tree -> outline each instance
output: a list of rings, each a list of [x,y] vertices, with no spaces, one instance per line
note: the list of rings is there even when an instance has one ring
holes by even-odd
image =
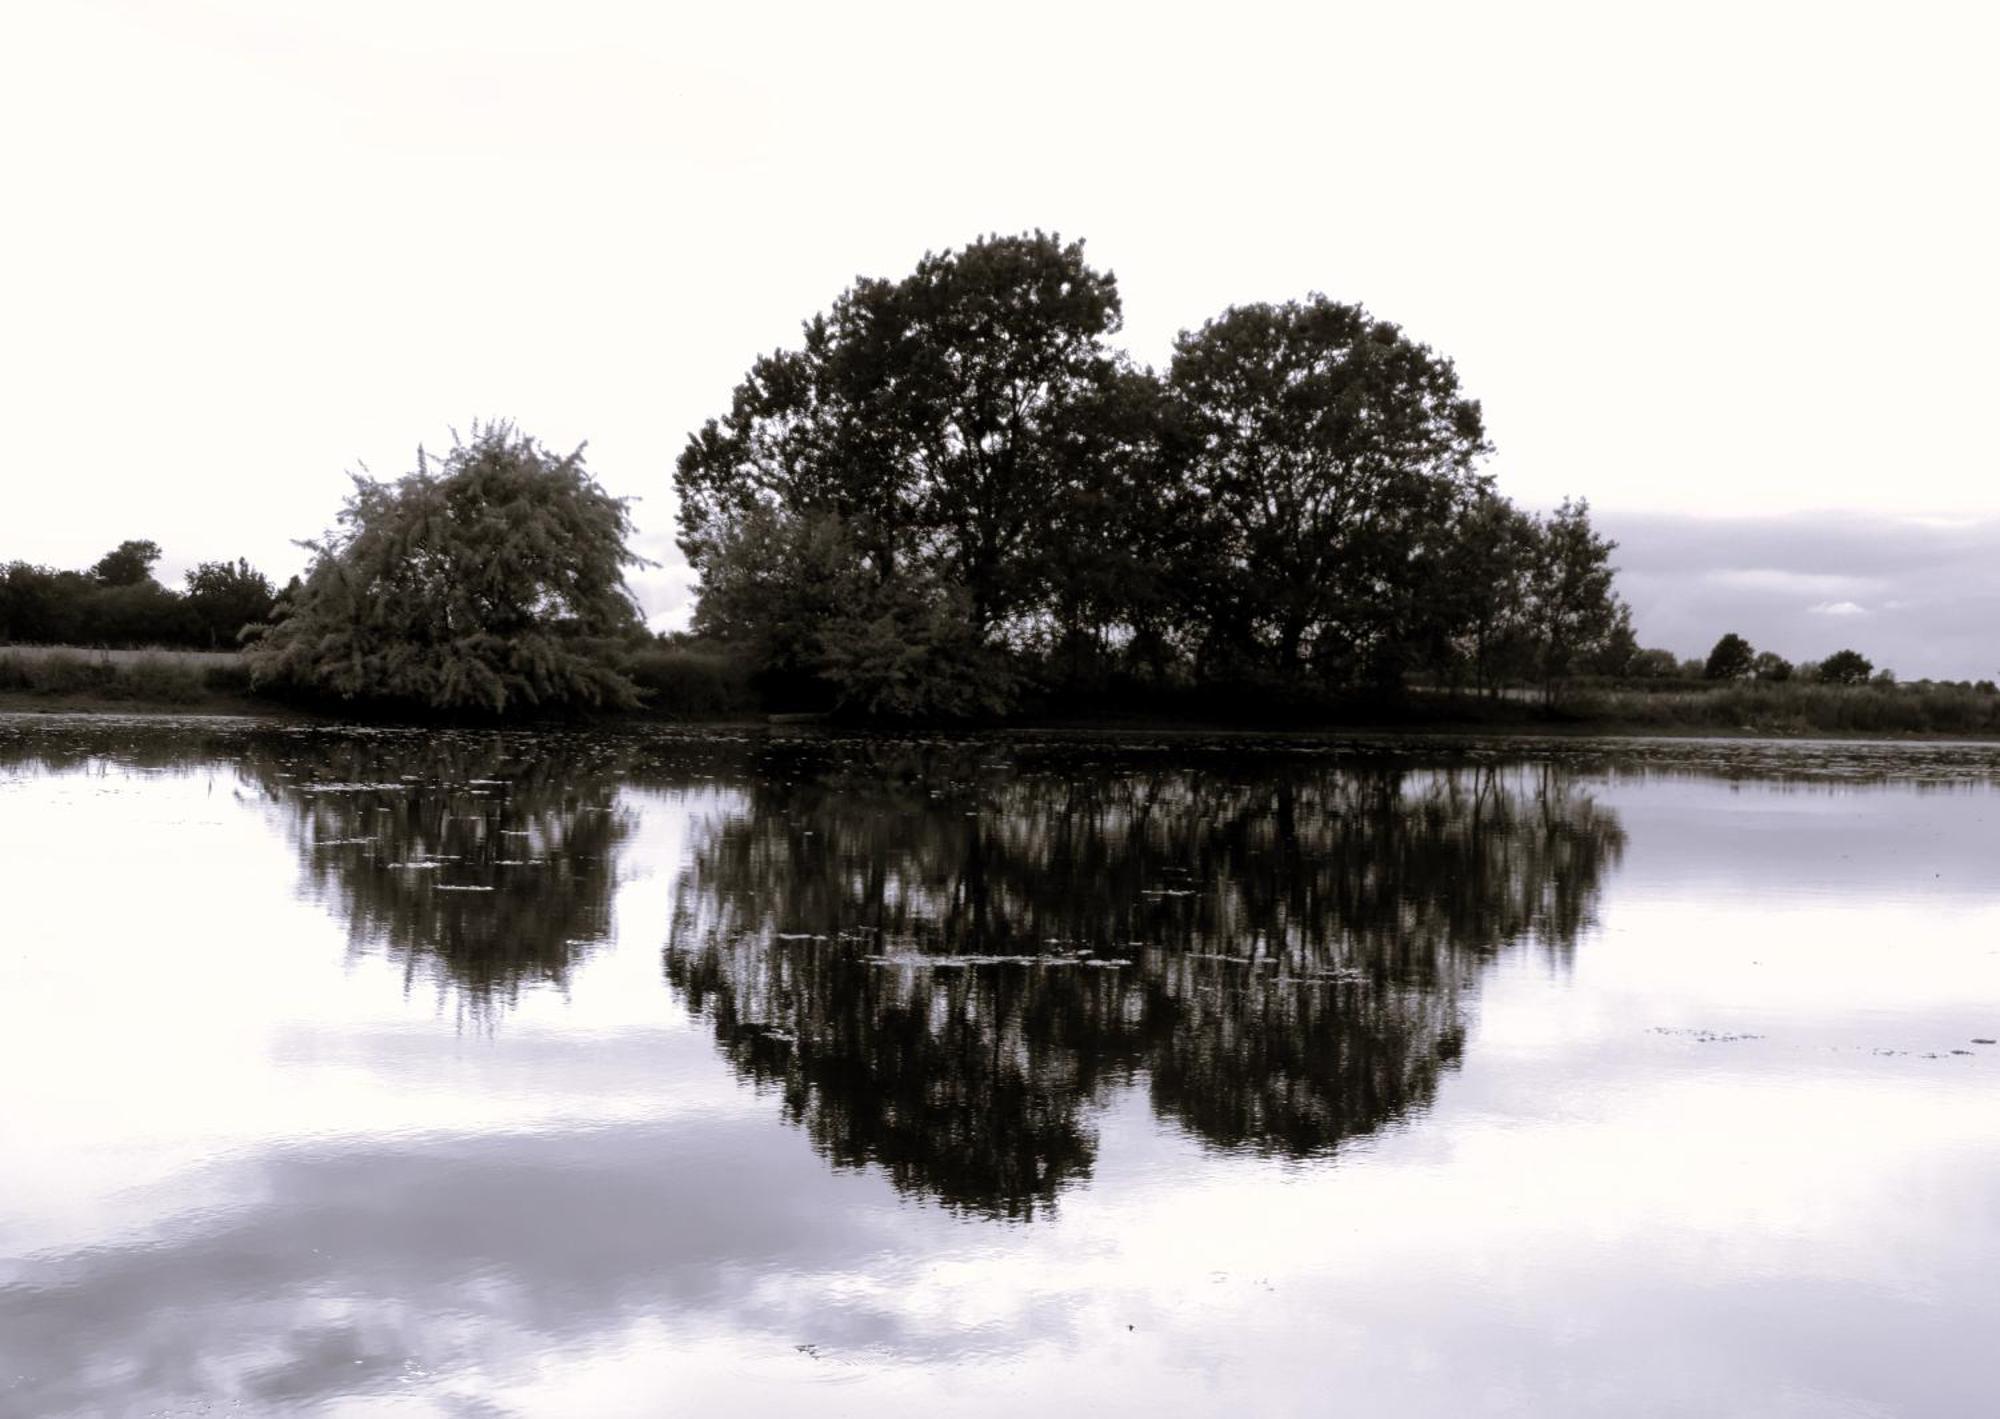
[[[105,585],[117,587],[138,585],[151,579],[151,569],[161,556],[161,548],[152,540],[126,540],[91,567],[91,575]]]
[[[582,448],[558,458],[505,422],[474,426],[469,442],[458,439],[437,468],[420,447],[417,470],[391,485],[358,476],[335,530],[308,546],[316,555],[285,619],[260,629],[251,643],[253,675],[260,682],[288,683],[346,698],[386,699],[442,709],[483,709],[497,714],[524,706],[635,705],[635,687],[604,662],[608,641],[637,632],[640,622],[622,580],[624,568],[642,562],[624,544],[631,527],[625,501],[605,493],[584,467]]]
[[[1751,666],[1751,674],[1760,681],[1781,682],[1791,679],[1796,668],[1782,657],[1773,652],[1766,651],[1756,655]]]
[[[1703,671],[1705,678],[1712,680],[1731,680],[1744,678],[1751,673],[1755,662],[1755,652],[1749,642],[1738,634],[1731,632],[1722,636],[1711,650],[1704,664]]]
[[[1031,235],[987,238],[958,251],[928,254],[903,281],[861,280],[805,328],[802,348],[760,358],[734,394],[730,414],[695,433],[677,463],[682,548],[704,578],[734,524],[759,504],[793,517],[833,515],[884,584],[911,568],[961,589],[970,631],[983,644],[1044,600],[1052,512],[1090,468],[1098,395],[1118,375],[1118,362],[1102,342],[1121,322],[1115,278],[1084,263],[1082,244],[1037,231]]]
[[[276,594],[268,578],[253,570],[243,558],[233,565],[227,562],[204,562],[186,574],[186,604],[195,634],[212,646],[236,644],[244,627],[268,619],[276,603]]]
[[[1853,649],[1842,649],[1829,656],[1820,663],[1818,677],[1822,683],[1837,685],[1858,685],[1866,682],[1874,671],[1873,663]]]
[[[1473,465],[1487,450],[1478,403],[1462,397],[1453,365],[1361,308],[1314,295],[1303,302],[1235,307],[1177,341],[1168,381],[1191,436],[1191,486],[1208,511],[1200,538],[1207,551],[1202,569],[1208,636],[1220,651],[1262,661],[1288,676],[1313,663],[1326,677],[1349,681],[1394,679],[1410,631],[1420,613],[1455,509],[1485,486]]]
[[[1680,673],[1680,662],[1671,650],[1657,648],[1638,650],[1627,667],[1627,675],[1633,679],[1655,680],[1676,678]]]
[[[1616,679],[1630,675],[1641,654],[1629,609],[1620,602],[1610,632],[1600,641],[1587,659],[1587,668],[1591,673]]]
[[[1533,634],[1545,702],[1554,702],[1560,686],[1577,666],[1631,635],[1629,610],[1613,592],[1614,570],[1608,561],[1617,544],[1598,535],[1590,525],[1588,500],[1565,499],[1553,515],[1536,521],[1536,544],[1530,570],[1527,620]]]
[[[45,644],[79,641],[81,634],[80,611],[83,598],[96,589],[95,581],[80,573],[56,570],[16,560],[0,571],[0,641]]]
[[[1469,500],[1460,513],[1445,553],[1436,602],[1455,663],[1470,669],[1475,690],[1497,696],[1505,679],[1531,672],[1532,635],[1528,622],[1530,583],[1541,538],[1535,521],[1495,493],[1485,492]]]
[[[791,515],[754,506],[718,536],[710,559],[692,629],[746,652],[764,696],[782,705],[811,705],[854,716],[884,719],[964,718],[1005,708],[1014,679],[994,652],[975,643],[964,606],[951,587],[935,586],[915,569],[885,582],[873,573],[836,514]]]

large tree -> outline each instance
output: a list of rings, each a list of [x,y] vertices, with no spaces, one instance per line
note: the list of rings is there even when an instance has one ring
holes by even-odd
[[[677,465],[682,547],[705,582],[740,522],[760,505],[794,518],[833,515],[877,578],[886,584],[913,567],[959,590],[974,639],[990,641],[1042,602],[1048,577],[1052,516],[1103,449],[1092,420],[1119,367],[1103,341],[1121,322],[1115,279],[1086,265],[1081,244],[1037,231],[1031,235],[985,238],[960,250],[928,255],[901,281],[862,279],[805,327],[802,346],[760,358],[736,391],[727,417],[709,422],[691,438]]]
[[[635,705],[636,689],[605,662],[607,643],[639,628],[637,612],[623,584],[623,569],[640,561],[624,544],[631,527],[625,501],[606,494],[584,467],[582,449],[557,457],[506,423],[476,426],[436,464],[420,448],[417,470],[390,485],[359,476],[336,529],[311,546],[315,558],[286,618],[262,630],[251,646],[255,676],[348,698],[383,699],[448,710],[478,709],[498,713],[523,706]]]
[[[1453,364],[1361,308],[1315,295],[1302,302],[1235,307],[1178,340],[1169,378],[1188,430],[1191,484],[1208,510],[1199,575],[1210,646],[1293,674],[1311,665],[1338,681],[1394,678],[1424,609],[1457,507],[1484,487],[1474,465],[1487,450],[1479,404],[1462,396]]]

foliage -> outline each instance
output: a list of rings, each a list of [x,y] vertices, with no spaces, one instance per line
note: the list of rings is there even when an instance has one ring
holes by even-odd
[[[1829,656],[1818,665],[1817,677],[1821,682],[1832,685],[1857,685],[1867,682],[1874,669],[1872,662],[1853,649],[1842,649]]]
[[[1236,307],[1179,338],[1166,377],[1129,366],[1104,344],[1122,317],[1114,278],[1085,265],[1081,246],[1036,231],[926,257],[904,280],[861,279],[805,327],[801,347],[757,359],[726,413],[692,435],[676,467],[682,547],[701,578],[694,632],[749,656],[773,701],[875,716],[965,715],[1003,709],[1026,690],[1067,703],[1097,693],[1214,691],[1300,707],[1398,689],[1413,670],[1488,693],[1532,676],[1548,695],[1578,671],[1623,675],[1640,654],[1627,611],[1612,592],[1611,544],[1593,533],[1582,501],[1537,520],[1499,497],[1476,465],[1488,451],[1479,404],[1462,394],[1453,364],[1364,309],[1325,298]]]
[[[1120,309],[1114,279],[1085,265],[1081,244],[1040,233],[978,241],[959,251],[928,255],[902,282],[863,279],[805,327],[802,348],[760,358],[735,393],[729,415],[693,435],[677,466],[683,550],[704,577],[740,520],[759,507],[794,518],[835,517],[882,584],[910,571],[962,591],[973,636],[983,644],[1039,598],[1049,565],[1048,512],[1083,476],[1095,449],[1093,411],[1118,370],[1101,339],[1119,327]]]
[[[1418,635],[1455,512],[1486,487],[1473,465],[1487,451],[1478,403],[1462,397],[1452,364],[1360,308],[1313,295],[1305,301],[1235,307],[1178,340],[1168,382],[1188,439],[1186,476],[1200,512],[1197,614],[1212,657],[1269,664],[1286,673],[1311,666],[1340,681],[1378,683],[1399,674],[1408,643]]]
[[[255,571],[240,557],[235,564],[205,561],[186,574],[186,603],[194,632],[212,646],[235,645],[246,627],[268,619],[276,604],[276,594],[268,578]]]
[[[151,579],[153,565],[160,559],[161,550],[157,543],[150,540],[126,540],[91,567],[91,575],[104,585],[114,587],[134,586]]]
[[[1703,674],[1710,680],[1735,680],[1747,677],[1752,671],[1755,661],[1755,653],[1749,642],[1732,631],[1723,635],[1712,648],[1704,664]]]
[[[823,640],[825,676],[835,689],[834,711],[848,717],[897,721],[976,718],[999,714],[1012,704],[1018,685],[1004,654],[980,641],[969,606],[962,595],[925,590],[905,582],[884,589],[826,625]]]
[[[392,485],[357,476],[337,528],[311,547],[316,556],[284,619],[260,629],[249,645],[256,680],[352,699],[393,701],[439,710],[482,710],[497,714],[526,707],[633,706],[639,701],[633,683],[609,663],[615,640],[637,633],[639,618],[622,582],[623,569],[640,561],[624,545],[631,525],[624,501],[605,494],[584,467],[582,449],[557,457],[506,423],[475,425],[470,440],[457,440],[437,468],[420,448],[417,469]]]
[[[1608,559],[1616,544],[1598,535],[1590,526],[1587,500],[1565,500],[1553,515],[1536,523],[1537,534],[1528,579],[1527,618],[1533,637],[1538,672],[1546,700],[1553,701],[1561,684],[1586,660],[1604,653],[1614,643],[1631,640],[1629,612],[1612,591],[1613,572]]]
[[[1629,678],[1641,680],[1664,680],[1677,678],[1680,673],[1680,662],[1672,651],[1658,648],[1640,649],[1633,657],[1624,671]]]
[[[748,657],[720,646],[661,641],[627,650],[618,664],[623,674],[636,686],[649,712],[671,717],[717,717],[752,713],[761,703],[753,683],[753,666]]]
[[[1766,651],[1756,655],[1751,667],[1751,673],[1758,681],[1781,682],[1791,679],[1796,668],[1782,657],[1773,652]]]
[[[980,644],[963,594],[909,569],[888,581],[877,575],[837,514],[825,512],[791,516],[757,505],[719,533],[710,558],[694,630],[744,653],[759,670],[758,680],[766,695],[782,703],[804,703],[858,717],[887,719],[960,718],[1001,712],[1010,701],[1015,682],[998,653]]]

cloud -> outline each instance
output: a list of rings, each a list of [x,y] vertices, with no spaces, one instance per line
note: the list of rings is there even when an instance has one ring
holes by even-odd
[[[1765,592],[1793,597],[1815,595],[1831,597],[1846,592],[1861,590],[1874,580],[1839,574],[1809,573],[1770,567],[1754,568],[1717,570],[1704,573],[1704,580],[1713,585],[1748,592]]]
[[[1791,660],[1818,659],[1838,648],[1835,636],[1856,635],[1856,649],[1907,678],[1991,678],[2000,658],[2000,519],[1872,516],[1848,512],[1816,512],[1748,517],[1597,511],[1593,520],[1620,545],[1613,556],[1620,592],[1631,605],[1641,642],[1685,657],[1703,655],[1723,633],[1732,631]]]

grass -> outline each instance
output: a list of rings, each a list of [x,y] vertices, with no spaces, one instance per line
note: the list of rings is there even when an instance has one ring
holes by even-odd
[[[0,646],[0,699],[62,709],[120,708],[143,705],[181,709],[245,709],[259,705],[312,712],[316,707],[309,699],[254,693],[245,659],[237,653],[170,649],[107,649],[37,646]],[[762,707],[745,662],[739,657],[707,648],[650,645],[625,652],[618,667],[640,687],[644,703],[641,714],[680,720],[739,718],[760,715]],[[351,706],[322,706],[342,715],[354,712]]]
[[[1740,682],[1713,689],[1669,691],[1616,688],[1585,690],[1562,704],[1563,718],[1623,727],[1749,731],[1772,734],[1817,733],[1865,734],[2000,735],[2000,693],[1954,685],[1842,686],[1794,682]]]
[[[205,668],[226,668],[241,665],[239,652],[224,650],[206,651],[157,647],[121,649],[34,645],[0,646],[0,658],[28,662],[47,660],[70,661],[86,661],[98,664],[125,666],[146,662],[163,662]]]
[[[248,670],[234,653],[175,650],[84,650],[62,647],[17,646],[0,648],[0,693],[69,702],[124,704],[140,703],[186,707],[247,696],[250,690]]]

